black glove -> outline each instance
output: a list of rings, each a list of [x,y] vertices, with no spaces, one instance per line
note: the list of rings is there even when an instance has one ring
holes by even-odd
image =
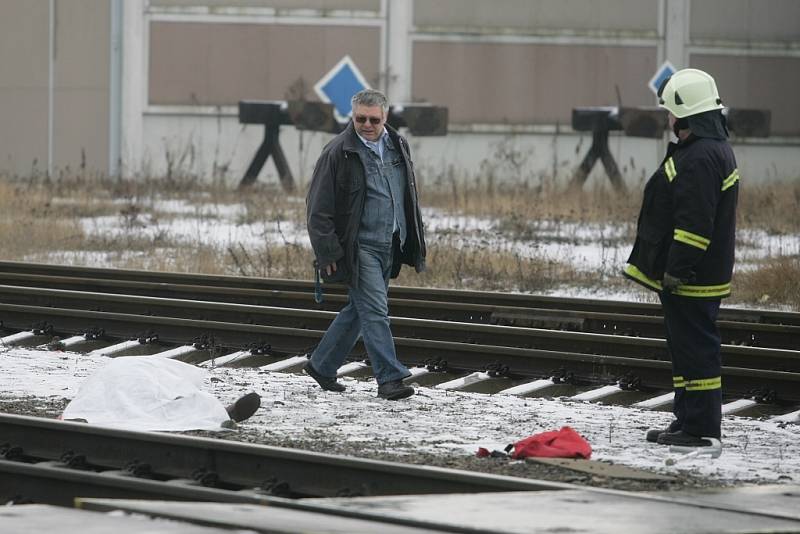
[[[663,291],[674,292],[679,285],[685,284],[686,281],[671,275],[669,273],[665,273],[663,277],[662,284]]]

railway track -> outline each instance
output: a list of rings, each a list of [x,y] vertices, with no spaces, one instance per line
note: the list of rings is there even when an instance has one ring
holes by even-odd
[[[662,517],[670,513],[691,518],[736,513],[736,520],[775,526],[775,520],[797,520],[790,491],[781,490],[769,504],[734,495],[715,498],[694,495],[626,491],[363,459],[221,440],[110,429],[78,423],[0,414],[0,503],[23,504],[33,502],[111,512],[121,510],[228,529],[254,528],[271,532],[270,524],[284,533],[288,522],[303,531],[320,529],[333,532],[508,532],[502,528],[488,530],[470,523],[469,517],[456,522],[445,501],[443,521],[400,513],[408,500],[435,499],[437,494],[458,494],[460,506],[489,513],[487,500],[495,513],[507,513],[524,503],[567,511],[566,525],[574,524],[571,514],[599,514],[598,509],[616,505],[637,510],[623,521],[641,525],[641,514],[649,512]],[[34,525],[27,507],[10,507],[8,516],[16,527]],[[404,501],[372,501],[378,505],[359,506],[356,502],[341,497],[408,495]],[[95,518],[85,514],[87,530],[98,531]],[[507,499],[517,499],[505,509],[496,504]],[[56,513],[40,506],[31,513]],[[342,506],[342,503],[355,502],[355,507]],[[621,521],[612,515],[607,520]]]
[[[303,504],[303,497],[571,489],[571,485],[343,457],[218,440],[97,428],[90,425],[0,414],[0,500],[71,505],[73,497],[134,498],[260,504],[312,510],[315,504]],[[110,356],[154,354],[208,366],[251,366],[276,371],[298,371],[346,297],[331,290],[324,306],[313,305],[311,284],[304,282],[40,266],[0,263],[0,345],[46,347]],[[671,401],[671,372],[656,305],[405,288],[391,289],[392,326],[399,357],[412,368],[412,382],[445,389],[529,396],[564,396],[579,400],[631,404],[647,409],[665,408]],[[724,309],[722,327],[729,342],[722,347],[724,413],[769,413],[800,420],[800,314]],[[341,369],[341,375],[369,376],[369,366],[359,356]]]
[[[660,306],[654,304],[548,297],[529,295],[421,288],[391,287],[390,292],[390,312],[392,316],[487,324],[492,324],[647,337],[664,337]],[[0,284],[8,285],[222,302],[317,310],[338,311],[346,300],[342,286],[326,287],[325,301],[319,305],[313,302],[313,286],[311,282],[301,281],[73,267],[11,262],[0,262]],[[748,310],[722,307],[719,324],[724,344],[756,346],[800,350],[800,313],[762,310]]]
[[[570,484],[468,472],[449,469],[364,459],[214,439],[161,433],[127,431],[41,418],[0,414],[0,502],[34,502],[71,506],[75,497],[131,498],[274,504],[276,497],[287,498],[360,496],[574,489]]]
[[[110,344],[107,354],[160,353],[197,362],[213,359],[215,365],[249,365],[292,370],[303,362],[298,356],[311,351],[334,315],[327,311],[157,297],[6,285],[0,287],[0,318],[8,334],[3,339],[4,344],[43,344],[54,334],[69,341],[70,350],[86,350]],[[643,407],[658,407],[668,403],[671,373],[664,340],[650,338],[411,318],[395,317],[392,321],[399,357],[409,365],[416,365],[414,381],[456,389],[517,394],[563,394],[565,385],[579,387],[575,394],[594,400],[626,392],[626,399],[638,396]],[[723,392],[738,411],[762,403],[782,406],[783,412],[800,403],[800,353],[795,350],[745,346],[723,345]],[[350,369],[363,374],[365,364],[356,362]],[[796,326],[761,325],[793,332]],[[129,278],[129,270],[117,274]],[[114,271],[102,270],[109,277]]]

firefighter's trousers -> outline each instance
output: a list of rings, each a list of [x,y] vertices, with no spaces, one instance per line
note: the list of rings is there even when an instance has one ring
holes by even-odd
[[[721,438],[721,361],[720,348],[721,340],[716,323],[720,305],[720,299],[708,300],[679,296],[663,291],[660,295],[664,313],[667,342],[672,364],[675,397],[673,411],[677,421],[673,426],[695,436]]]

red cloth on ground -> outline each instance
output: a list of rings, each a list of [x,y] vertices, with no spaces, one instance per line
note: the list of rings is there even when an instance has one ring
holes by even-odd
[[[556,431],[550,431],[536,434],[515,443],[512,458],[517,459],[529,457],[546,457],[579,458],[589,459],[591,455],[591,445],[579,434],[570,427],[566,426]]]

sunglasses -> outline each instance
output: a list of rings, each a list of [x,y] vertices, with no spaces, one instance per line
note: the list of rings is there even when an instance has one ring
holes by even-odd
[[[371,125],[377,125],[381,123],[383,119],[379,117],[370,117],[359,115],[354,117],[355,122],[362,124],[366,123],[368,119]]]

